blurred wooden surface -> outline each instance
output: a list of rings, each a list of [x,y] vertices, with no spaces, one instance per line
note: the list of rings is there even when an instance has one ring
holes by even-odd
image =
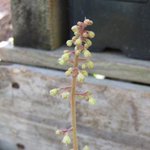
[[[14,43],[16,46],[29,47],[37,48],[41,48],[49,50],[56,48],[60,46],[67,40],[68,22],[67,10],[68,12],[67,3],[69,3],[65,0],[16,0],[12,0],[11,3],[12,11],[12,15],[13,31]]]
[[[11,16],[11,11],[10,0],[0,0],[0,41],[4,41],[9,39],[8,38],[12,37],[12,31]]]
[[[68,85],[71,80],[66,80],[64,73],[60,71],[48,70],[48,69],[18,65],[7,64],[0,66],[0,138],[6,139],[15,143],[22,143],[26,148],[26,150],[60,150],[58,149],[66,150],[66,147],[61,145],[61,137],[58,138],[55,134],[55,130],[58,128],[64,128],[70,125],[69,121],[70,117],[69,101],[61,100],[58,96],[56,98],[49,96],[49,90],[56,87],[62,87]],[[92,150],[150,150],[150,88],[147,86],[138,85],[119,81],[106,80],[99,80],[89,77],[84,85],[82,89],[92,91],[98,103],[94,106],[90,106],[84,101],[77,101],[78,134],[80,139],[80,150],[84,144],[89,144]]]
[[[123,80],[133,82],[141,83],[146,84],[150,84],[150,63],[149,61],[145,61],[128,58],[124,56],[119,53],[111,52],[106,52],[102,53],[94,53],[92,58],[95,64],[95,68],[94,69],[89,71],[92,75],[94,73],[103,75],[110,78],[115,79]],[[15,48],[0,48],[0,57],[2,60],[2,62],[8,62],[22,64],[41,67],[45,68],[61,69],[65,69],[65,67],[61,66],[57,63],[58,58],[62,55],[63,51],[67,47],[62,47],[54,51],[48,52],[46,52],[42,50],[29,49],[25,48],[13,47]]]

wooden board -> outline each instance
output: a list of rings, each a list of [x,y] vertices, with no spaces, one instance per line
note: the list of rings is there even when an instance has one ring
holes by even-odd
[[[29,150],[53,150],[60,149],[65,150],[66,148],[61,146],[61,138],[57,138],[54,131],[58,128],[63,128],[70,125],[70,115],[69,102],[60,99],[59,97],[55,98],[49,96],[49,90],[56,87],[63,87],[71,81],[66,79],[62,72],[39,68],[19,65],[1,65],[0,68],[0,139],[22,143]],[[88,90],[92,91],[97,101],[96,106],[90,106],[84,101],[78,101],[77,106],[78,134],[80,138],[80,149],[85,144],[89,143],[91,149],[98,150],[150,150],[150,88],[147,86],[142,86],[134,84],[108,80],[97,80],[91,77],[89,77],[82,89]]]
[[[110,78],[128,81],[147,84],[150,84],[150,65],[149,61],[145,61],[132,59],[126,57],[118,53],[115,53],[105,52],[103,53],[93,54],[93,60],[95,63],[95,68],[96,69],[88,71],[92,74],[94,73],[103,75]],[[0,48],[0,58],[1,58],[3,62],[9,62],[14,63],[23,64],[47,68],[61,69],[65,69],[65,67],[60,66],[57,62],[58,59],[61,55],[66,47],[62,47],[52,52],[47,52],[40,50],[38,51],[34,49],[20,48],[15,48],[17,47],[11,48],[6,47],[4,48]]]

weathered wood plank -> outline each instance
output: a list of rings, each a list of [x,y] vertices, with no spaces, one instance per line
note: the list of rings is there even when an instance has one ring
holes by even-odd
[[[92,54],[94,55],[93,60],[95,63],[95,69],[90,71],[91,75],[93,73],[101,74],[107,77],[124,80],[128,81],[141,83],[150,84],[150,65],[149,61],[144,61],[132,59],[128,58],[117,53],[110,53],[104,52],[106,53]],[[23,48],[19,48],[13,47],[15,48],[1,48],[0,51],[0,58],[1,58],[3,62],[9,62],[23,64],[36,66],[43,67],[58,69],[65,69],[65,67],[60,66],[57,62],[57,60],[61,55],[63,51],[67,47],[63,47],[55,51],[51,52],[44,52],[39,50],[39,51],[32,49]]]
[[[1,124],[0,123],[0,127],[3,131],[4,132],[0,132],[0,139],[7,139],[11,144],[13,140],[14,145],[18,143],[22,144],[25,146],[26,150],[35,150],[57,150],[61,149],[62,150],[66,150],[66,147],[61,145],[61,138],[56,136],[55,133],[55,129],[50,126],[43,125],[36,122],[31,122],[21,118],[9,114],[5,114],[1,113],[0,116],[1,120],[3,121],[3,125]],[[94,137],[87,134],[84,134],[85,130],[88,134],[89,128],[82,130],[84,128],[79,128],[79,135],[78,133],[80,140],[80,148],[81,150],[83,146],[88,143],[91,148],[92,149],[99,150],[133,150],[133,148],[134,147],[123,144],[121,144],[103,139],[98,137]],[[134,150],[142,150],[138,147],[134,148]]]
[[[54,98],[49,95],[49,90],[54,87],[63,86],[69,82],[65,78],[64,74],[61,72],[44,69],[40,69],[33,67],[28,67],[17,65],[13,65],[9,66],[0,66],[0,138],[4,137],[7,139],[8,137],[14,139],[14,141],[20,140],[28,146],[32,150],[36,143],[40,148],[40,144],[45,145],[42,150],[47,150],[49,146],[53,143],[52,150],[57,148],[58,141],[54,134],[55,128],[65,127],[69,125],[70,115],[69,102],[61,100],[60,98]],[[150,87],[126,83],[106,80],[99,80],[89,77],[86,83],[82,88],[86,90],[91,89],[97,100],[97,106],[89,106],[85,101],[78,101],[77,106],[78,127],[81,139],[81,145],[89,142],[92,149],[99,149],[99,147],[103,150],[107,149],[110,150],[150,150],[150,112],[149,114],[150,106]],[[16,137],[16,133],[20,133]]]

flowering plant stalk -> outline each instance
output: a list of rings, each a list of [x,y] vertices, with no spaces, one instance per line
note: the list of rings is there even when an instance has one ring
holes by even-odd
[[[82,84],[88,75],[87,69],[93,69],[94,67],[94,63],[90,60],[91,56],[91,52],[88,50],[92,43],[90,39],[94,38],[96,34],[92,31],[85,30],[87,29],[85,28],[93,24],[93,21],[89,20],[90,19],[86,19],[82,22],[77,22],[77,25],[74,25],[71,29],[74,33],[74,35],[70,41],[69,39],[66,43],[69,48],[73,45],[75,46],[74,51],[65,50],[64,53],[58,61],[60,65],[64,65],[68,64],[72,66],[65,72],[66,76],[71,76],[72,78],[71,86],[69,87],[61,88],[57,88],[50,90],[50,95],[53,96],[59,95],[64,99],[70,99],[71,115],[71,127],[67,129],[60,129],[56,131],[56,134],[60,135],[64,135],[63,140],[62,138],[62,143],[66,144],[71,144],[73,145],[72,150],[78,150],[77,126],[76,115],[76,98],[85,99],[89,104],[93,105],[97,102],[96,101],[93,97],[91,92],[87,91],[82,93],[79,91],[77,89],[78,84]],[[89,150],[89,148],[87,145],[82,149],[85,150]],[[72,138],[70,138],[70,133],[72,136]]]

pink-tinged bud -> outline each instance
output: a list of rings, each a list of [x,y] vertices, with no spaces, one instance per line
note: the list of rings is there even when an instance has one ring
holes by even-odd
[[[86,32],[84,32],[82,36],[85,38],[89,37],[89,34]]]
[[[92,25],[93,23],[94,22],[88,19],[85,19],[84,22],[85,25]]]
[[[78,26],[82,26],[80,25],[84,24],[80,21],[78,21],[77,24]]]

